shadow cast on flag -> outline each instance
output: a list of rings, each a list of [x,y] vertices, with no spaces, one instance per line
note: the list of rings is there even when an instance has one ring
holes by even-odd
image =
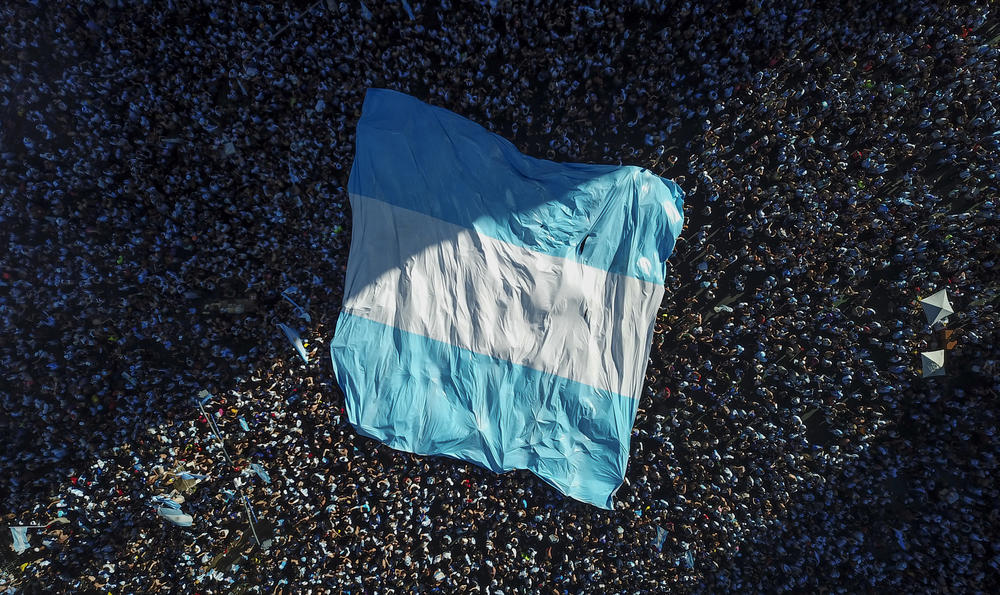
[[[609,509],[626,472],[629,444],[669,258],[683,223],[683,194],[677,185],[638,167],[556,163],[522,155],[511,143],[460,116],[394,91],[369,89],[358,126],[356,154],[348,185],[353,213],[353,237],[346,275],[344,302],[330,350],[336,377],[345,395],[349,419],[358,431],[401,451],[455,457],[500,472],[526,468],[570,497]]]

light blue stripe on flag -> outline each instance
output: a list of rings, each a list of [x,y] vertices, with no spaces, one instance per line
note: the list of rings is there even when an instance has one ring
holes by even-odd
[[[452,346],[356,316],[341,315],[332,347],[336,375],[346,396],[349,420],[360,432],[399,450],[427,455],[438,454],[469,461],[498,472],[526,468],[570,497],[606,508],[612,508],[611,494],[621,485],[629,455],[627,441],[636,412],[637,400]]]
[[[677,184],[638,167],[551,162],[523,155],[507,140],[454,113],[392,91],[370,89],[367,94],[358,127],[356,156],[349,181],[349,192],[422,213],[499,240],[547,254],[580,261],[594,267],[663,285],[665,278],[665,264],[683,227],[683,194]]]
[[[625,475],[631,430],[641,389],[668,258],[682,226],[682,195],[676,185],[639,168],[555,163],[522,156],[509,142],[454,114],[394,92],[370,90],[357,132],[357,152],[349,183],[354,222],[343,307],[330,349],[337,379],[344,392],[349,419],[359,431],[404,451],[455,457],[501,472],[517,468],[529,469],[568,496],[609,509]]]

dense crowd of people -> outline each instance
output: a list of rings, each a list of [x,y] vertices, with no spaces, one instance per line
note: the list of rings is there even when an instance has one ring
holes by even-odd
[[[28,592],[456,592],[860,592],[989,592],[1000,583],[1000,514],[998,510],[998,220],[1000,27],[985,1],[945,5],[927,0],[860,3],[677,2],[483,3],[381,1],[260,4],[187,0],[48,3],[29,0],[2,4],[0,169],[5,256],[0,274],[3,526],[33,525],[28,550],[15,556],[7,536],[0,586]],[[686,193],[686,230],[672,257],[626,479],[612,513],[566,499],[525,471],[499,476],[462,462],[403,454],[356,434],[347,422],[327,354],[339,307],[350,235],[346,187],[362,99],[368,87],[395,88],[478,121],[531,155],[558,160],[640,165],[677,181]],[[955,307],[946,334],[927,325],[916,299],[946,288]],[[921,379],[918,351],[947,347],[947,377]],[[150,502],[162,494],[194,519],[190,528],[169,524]],[[303,362],[276,326],[279,321],[301,330],[310,362]]]

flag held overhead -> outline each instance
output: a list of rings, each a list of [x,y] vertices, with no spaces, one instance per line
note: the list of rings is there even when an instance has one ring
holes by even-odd
[[[456,457],[499,472],[526,468],[570,497],[608,509],[625,475],[630,439],[670,254],[683,225],[683,194],[676,184],[637,167],[556,163],[524,156],[508,141],[453,113],[391,91],[369,89],[358,126],[356,155],[348,185],[353,214],[353,236],[342,309],[330,351],[336,376],[344,392],[349,419],[359,432],[403,451]]]

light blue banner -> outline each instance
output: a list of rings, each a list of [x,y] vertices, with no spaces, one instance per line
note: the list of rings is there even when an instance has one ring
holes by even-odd
[[[569,497],[609,509],[626,473],[630,437],[652,337],[652,325],[663,294],[666,263],[683,224],[682,194],[676,184],[637,167],[553,163],[521,155],[508,141],[459,116],[393,91],[369,90],[358,127],[356,155],[348,186],[354,219],[343,306],[331,347],[334,371],[345,396],[349,419],[359,432],[406,452],[448,456],[478,464],[498,472],[526,468]]]
[[[10,529],[13,540],[13,547],[17,555],[19,555],[26,551],[30,548],[29,539],[27,533],[29,527],[21,526],[11,526]]]

